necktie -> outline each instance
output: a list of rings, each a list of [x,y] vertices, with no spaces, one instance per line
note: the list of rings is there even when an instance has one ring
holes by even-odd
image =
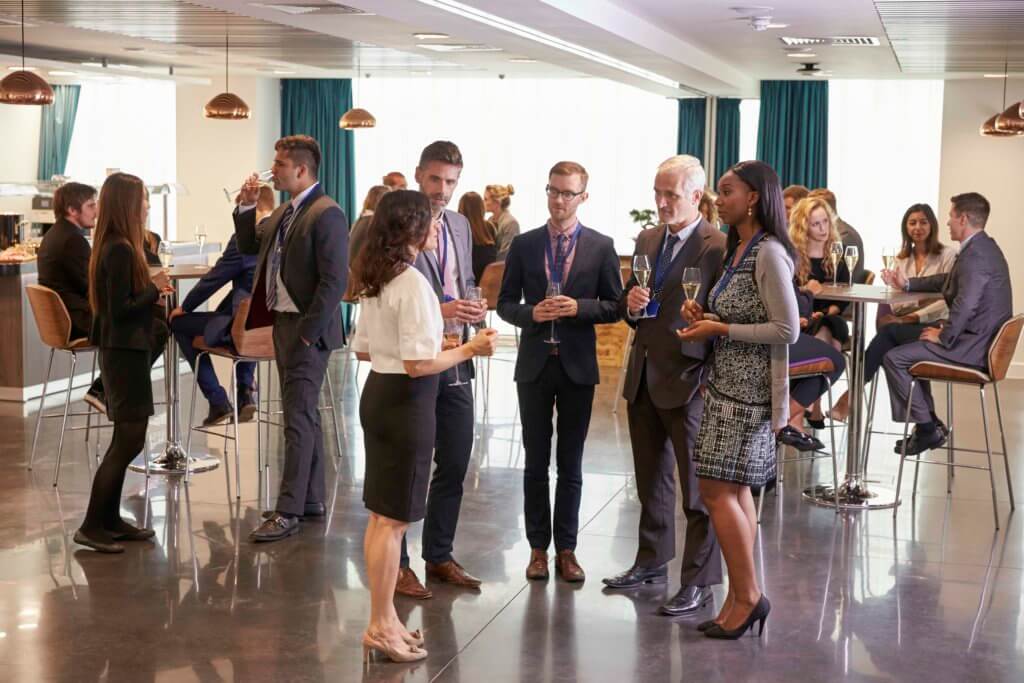
[[[294,214],[294,207],[290,202],[281,219],[276,236],[276,244],[271,250],[268,261],[266,292],[267,308],[273,310],[277,302],[277,277],[280,265],[284,242]]]
[[[557,273],[557,280],[552,276],[552,281],[562,282],[564,275],[564,267],[567,256],[565,249],[567,240],[567,236],[563,234],[558,236],[555,257],[555,262],[554,266]]]
[[[671,262],[674,252],[676,246],[680,240],[678,236],[670,233],[666,241],[665,257],[667,258],[666,264],[667,263]]]

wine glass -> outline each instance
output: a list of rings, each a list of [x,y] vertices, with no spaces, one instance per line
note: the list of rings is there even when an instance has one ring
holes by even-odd
[[[882,250],[883,268],[887,271],[891,271],[895,269],[897,249],[891,247],[887,247]],[[892,289],[887,282],[885,287],[888,289]]]
[[[464,325],[457,319],[449,318],[444,320],[444,340],[447,347],[456,347],[462,344]],[[455,372],[455,381],[447,386],[459,386],[467,384],[461,379],[459,371],[459,363],[454,366]]]
[[[557,282],[549,282],[546,292],[546,299],[552,299],[561,295],[561,285]],[[552,344],[559,344],[560,340],[557,338],[555,320],[551,320],[551,333],[549,338],[544,340],[545,343]]]
[[[202,224],[197,224],[194,229],[194,235],[199,247],[199,257],[202,259],[204,247],[207,235],[205,226]]]
[[[487,306],[483,297],[482,288],[474,286],[466,288],[464,299],[479,306]],[[473,323],[473,327],[478,330],[484,328],[484,321],[482,320],[476,323]]]
[[[161,265],[165,270],[171,267],[173,262],[173,251],[169,242],[165,241],[161,241],[158,248],[158,254]]]
[[[849,281],[849,286],[852,287],[853,283],[854,270],[859,258],[859,251],[857,247],[852,245],[846,247],[844,254],[845,261],[848,269]]]
[[[701,272],[699,268],[695,267],[688,267],[683,269],[682,281],[682,285],[686,299],[695,302],[701,286]]]
[[[830,256],[833,272],[833,286],[837,286],[838,282],[838,264],[844,253],[844,246],[839,240],[832,243],[829,256]]]
[[[260,185],[263,186],[269,185],[273,178],[273,171],[268,169],[260,172],[257,175],[257,180]],[[225,196],[230,203],[234,203],[234,197],[244,189],[244,185],[233,191],[223,188]]]
[[[649,285],[649,280],[651,272],[649,257],[644,254],[638,254],[633,257],[632,265],[633,273],[640,287],[647,289]],[[645,308],[639,318],[645,318],[650,317]]]

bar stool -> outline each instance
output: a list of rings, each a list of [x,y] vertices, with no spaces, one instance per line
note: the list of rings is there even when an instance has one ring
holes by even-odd
[[[1011,511],[1015,509],[1015,504],[1009,467],[1006,441],[1001,412],[998,384],[1006,375],[1024,326],[1024,315],[1017,315],[1005,322],[994,337],[989,347],[987,371],[950,363],[926,361],[917,363],[910,368],[911,383],[907,401],[903,434],[903,439],[896,485],[896,498],[898,507],[904,463],[907,457],[906,448],[909,437],[910,407],[916,386],[920,382],[944,382],[948,385],[959,384],[977,387],[981,405],[985,442],[985,450],[949,447],[949,452],[958,451],[974,453],[984,453],[987,457],[988,467],[955,463],[950,459],[943,461],[922,459],[920,452],[915,457],[915,485],[912,495],[916,495],[917,470],[922,463],[944,465],[950,473],[955,466],[989,471],[995,528],[999,529],[998,509],[985,397],[985,387],[991,385],[993,389],[1002,448],[996,455],[1003,455]],[[952,434],[953,420],[953,410],[951,400],[948,405],[949,425]],[[897,507],[893,508],[893,516],[897,514]]]
[[[481,275],[479,285],[484,299],[487,303],[487,326],[492,327],[493,314],[496,310],[505,268],[505,262],[494,262],[487,265]],[[490,355],[481,361],[487,365],[483,377],[483,409],[486,416],[489,409],[490,372],[492,359]],[[515,341],[517,350],[519,343],[519,328],[515,326]],[[482,376],[478,371],[477,376]]]
[[[780,486],[784,480],[784,467],[786,463],[809,461],[827,458],[831,458],[833,473],[833,490],[835,495],[836,511],[839,512],[839,487],[834,422],[829,419],[830,453],[815,450],[809,454],[791,458],[784,458],[785,449],[778,444],[776,445],[777,481]],[[828,357],[811,359],[789,365],[789,380],[819,377],[827,384],[829,411],[833,403],[832,388],[828,378],[834,371],[834,364]],[[757,519],[760,524],[764,500],[767,493],[763,488],[758,500],[757,513]]]
[[[353,380],[357,397],[359,397],[361,392],[358,380],[358,374],[362,363],[352,350],[351,345],[355,335],[358,324],[358,318],[360,302],[358,297],[349,289],[343,297],[342,302],[348,304],[352,307],[352,319],[353,321],[351,329],[345,338],[345,345],[338,351],[344,354],[344,359],[342,367],[342,391],[344,391],[344,386],[347,381],[349,364],[351,359],[355,360],[354,378]],[[330,376],[328,372],[327,378],[330,382]]]
[[[72,325],[67,308],[56,291],[37,284],[27,284],[26,291],[41,341],[50,348],[47,370],[39,403],[28,470],[33,468],[42,419],[61,418],[62,422],[54,471],[53,486],[57,487],[59,475],[65,432],[83,430],[87,431],[85,439],[88,445],[93,410],[90,406],[86,412],[69,412],[73,381],[79,353],[97,351],[88,338],[70,339]],[[61,413],[44,414],[44,404],[55,355],[58,351],[69,355],[69,372],[63,410]],[[86,416],[86,427],[67,427],[68,417]],[[94,353],[91,376],[94,381],[96,370],[96,357]]]

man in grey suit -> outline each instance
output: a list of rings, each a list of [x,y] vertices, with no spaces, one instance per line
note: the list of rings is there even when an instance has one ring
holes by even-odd
[[[299,518],[325,515],[324,449],[320,423],[319,398],[331,351],[344,345],[339,305],[347,284],[347,218],[339,206],[323,192],[317,177],[322,155],[315,139],[301,134],[278,139],[273,167],[274,190],[288,192],[291,197],[257,226],[255,217],[259,186],[255,173],[245,182],[234,218],[238,247],[243,254],[259,254],[247,327],[273,326],[273,338],[284,412],[285,459],[277,505],[249,536],[255,542],[275,541],[299,532]]]
[[[711,599],[711,586],[722,582],[722,572],[719,546],[697,486],[693,451],[703,412],[703,400],[700,390],[710,343],[680,343],[675,331],[685,326],[679,312],[686,297],[681,285],[684,268],[699,268],[701,280],[697,300],[702,306],[722,267],[726,242],[725,235],[701,217],[699,205],[707,177],[697,158],[680,154],[661,163],[655,179],[655,197],[661,226],[643,231],[636,240],[635,255],[646,255],[651,267],[652,283],[634,272],[620,301],[620,311],[636,332],[627,367],[624,396],[628,403],[628,419],[641,512],[637,555],[632,568],[603,581],[611,589],[630,589],[646,583],[667,583],[667,564],[675,555],[675,470],[678,470],[687,522],[679,591],[660,609],[663,614],[676,616],[694,612]]]
[[[463,484],[472,452],[474,421],[474,403],[472,390],[473,364],[468,360],[457,367],[442,373],[439,383],[436,412],[435,466],[429,487],[422,539],[422,552],[427,578],[463,587],[478,588],[481,582],[466,571],[453,557],[453,543],[463,495]],[[463,165],[461,154],[455,143],[437,140],[422,151],[415,175],[420,191],[429,197],[435,220],[439,222],[438,250],[420,253],[414,265],[434,287],[444,320],[457,320],[465,325],[482,321],[486,315],[486,303],[465,300],[467,289],[475,286],[472,266],[470,226],[466,218],[446,208],[457,186]],[[423,586],[410,566],[406,542],[403,536],[397,593],[419,599],[431,598],[431,592]],[[465,383],[456,385],[456,376]]]
[[[903,423],[911,381],[910,368],[920,361],[944,362],[986,369],[989,344],[1004,322],[1012,316],[1012,291],[1007,262],[999,246],[984,230],[990,211],[990,203],[979,193],[966,193],[952,197],[948,223],[951,239],[960,242],[960,252],[949,274],[907,279],[898,271],[883,271],[883,278],[889,285],[912,292],[941,292],[949,308],[949,319],[940,326],[923,329],[919,341],[893,349],[884,357],[883,364],[889,385],[893,420]],[[921,382],[915,390],[910,409],[910,420],[916,425],[907,443],[906,454],[913,455],[942,446],[948,434],[939,426],[929,382]],[[898,454],[903,452],[901,442],[895,450]]]

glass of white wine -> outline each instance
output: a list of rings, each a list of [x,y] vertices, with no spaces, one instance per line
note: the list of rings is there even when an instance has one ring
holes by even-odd
[[[682,280],[682,285],[686,299],[691,301],[695,301],[701,286],[701,272],[699,268],[693,267],[688,267],[683,269]]]
[[[557,282],[549,282],[546,292],[546,298],[549,299],[555,298],[561,295],[561,285]],[[551,320],[551,332],[550,337],[544,340],[545,343],[552,344],[559,344],[560,342],[556,333],[556,320]]]
[[[197,224],[194,229],[194,235],[199,247],[199,257],[202,259],[204,247],[207,235],[205,226],[202,224]]]
[[[171,267],[173,262],[173,251],[169,242],[165,241],[161,241],[158,248],[158,254],[161,265],[165,270]]]
[[[640,287],[647,289],[649,284],[651,269],[648,255],[642,254],[638,254],[633,257],[632,265],[633,273]],[[649,318],[650,316],[645,308],[639,318]]]
[[[833,286],[838,286],[838,264],[844,253],[844,247],[842,243],[838,241],[832,243],[829,256],[830,256],[833,272]]]
[[[257,173],[257,181],[262,187],[270,184],[273,178],[273,170],[265,170]],[[233,203],[235,200],[235,196],[243,190],[244,186],[230,192],[227,188],[223,188],[225,196],[229,202]]]
[[[462,344],[463,330],[463,324],[457,319],[451,318],[444,320],[444,336],[445,346],[449,348],[454,348]],[[455,381],[447,386],[459,386],[464,385],[468,383],[461,379],[459,371],[459,364],[454,365],[455,373]]]
[[[882,254],[883,266],[886,271],[894,271],[896,264],[896,258],[897,250],[891,247],[883,248]],[[886,283],[887,290],[892,288]]]
[[[852,245],[846,247],[844,254],[845,262],[848,268],[849,282],[849,286],[852,287],[853,283],[854,271],[859,258],[859,251],[857,247]]]

